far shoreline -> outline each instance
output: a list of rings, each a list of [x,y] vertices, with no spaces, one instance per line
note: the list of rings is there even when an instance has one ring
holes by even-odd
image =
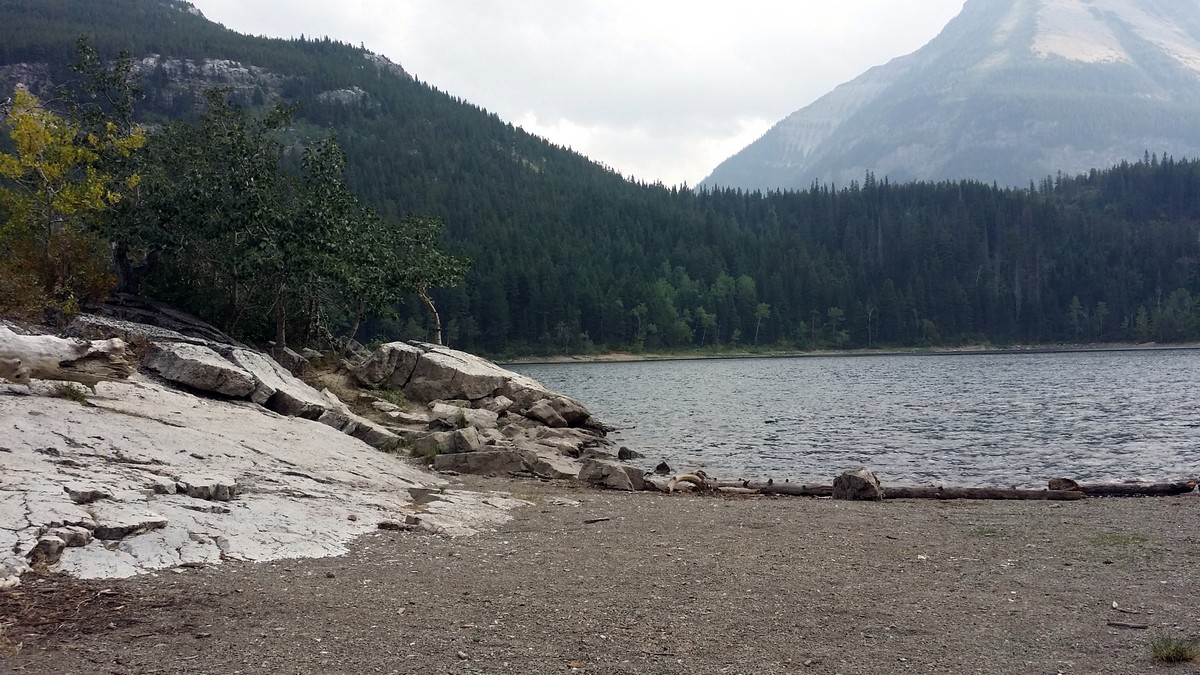
[[[713,354],[681,352],[648,353],[608,352],[597,354],[569,354],[549,356],[531,356],[497,360],[499,365],[550,365],[580,363],[628,363],[664,361],[730,360],[741,359],[862,357],[891,356],[957,356],[980,355],[1079,353],[1094,352],[1177,351],[1200,349],[1200,342],[1166,344],[1150,342],[1146,343],[1123,343],[1032,345],[1005,347],[996,347],[979,345],[954,347],[789,351],[733,351]]]

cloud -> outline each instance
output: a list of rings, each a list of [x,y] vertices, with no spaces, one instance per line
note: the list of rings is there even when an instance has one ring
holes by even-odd
[[[672,184],[699,182],[715,165],[764,133],[772,124],[868,68],[921,47],[961,8],[963,0],[843,0],[839,2],[744,0],[736,5],[699,0],[684,5],[666,0],[505,0],[350,0],[334,4],[308,0],[281,1],[192,0],[208,17],[237,31],[278,36],[325,35],[387,55],[421,80],[498,114],[502,118],[642,180]]]

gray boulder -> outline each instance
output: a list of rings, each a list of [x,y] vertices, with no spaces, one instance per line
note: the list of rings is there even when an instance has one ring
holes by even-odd
[[[185,343],[155,343],[143,363],[145,367],[157,373],[163,378],[197,390],[238,398],[249,396],[255,390],[256,384],[250,373],[227,360],[211,348],[205,346]]]
[[[353,371],[353,375],[361,384],[371,387],[380,387],[391,386],[403,388],[408,382],[418,361],[424,353],[422,349],[403,342],[391,342],[383,345],[370,354],[364,363]]]
[[[554,428],[563,428],[569,426],[567,421],[552,405],[549,401],[544,399],[538,401],[531,405],[525,413],[527,417],[547,426]]]
[[[63,486],[63,490],[67,493],[70,499],[76,504],[88,504],[103,499],[111,499],[113,495],[111,490],[105,487],[89,483],[71,483]]]
[[[236,494],[236,482],[226,477],[191,474],[179,477],[178,482],[178,492],[193,498],[216,501],[230,501]]]
[[[578,476],[580,481],[606,488],[625,491],[639,491],[644,489],[643,473],[638,469],[607,460],[589,459],[584,461]]]
[[[487,410],[462,407],[436,401],[430,404],[430,420],[438,422],[444,426],[451,429],[463,426],[469,426],[481,430],[496,428],[499,417],[497,413]]]
[[[440,471],[455,471],[461,473],[483,475],[500,474],[525,470],[537,460],[532,453],[515,450],[502,450],[440,455],[434,460],[433,469]]]
[[[833,499],[861,501],[883,501],[883,492],[877,477],[868,469],[864,467],[858,467],[843,473],[834,480],[833,487]]]
[[[229,359],[249,373],[254,378],[256,385],[250,395],[252,401],[282,415],[301,417],[307,419],[316,419],[332,406],[319,392],[294,376],[273,359],[266,355],[246,349],[234,348],[229,354]]]

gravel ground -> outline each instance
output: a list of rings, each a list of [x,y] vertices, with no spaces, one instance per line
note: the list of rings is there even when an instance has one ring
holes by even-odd
[[[1196,664],[1166,665],[1153,661],[1148,644],[1153,636],[1200,637],[1200,541],[1196,537],[1200,496],[1070,502],[933,502],[852,503],[794,498],[728,497],[606,493],[560,484],[469,479],[467,488],[509,490],[533,503],[496,531],[460,540],[416,532],[382,531],[365,536],[342,558],[230,564],[119,581],[83,582],[54,576],[28,579],[21,588],[0,594],[0,671],[26,673],[557,673],[1168,673],[1200,673]]]

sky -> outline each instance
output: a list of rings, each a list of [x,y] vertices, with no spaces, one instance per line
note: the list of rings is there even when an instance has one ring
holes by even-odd
[[[503,119],[643,182],[695,186],[722,161],[763,135],[773,124],[871,67],[914,51],[933,38],[961,10],[964,0],[742,0],[738,2],[649,0],[262,0],[190,0],[210,19],[238,32],[276,37],[328,37],[381,53],[424,82],[496,114]]]

